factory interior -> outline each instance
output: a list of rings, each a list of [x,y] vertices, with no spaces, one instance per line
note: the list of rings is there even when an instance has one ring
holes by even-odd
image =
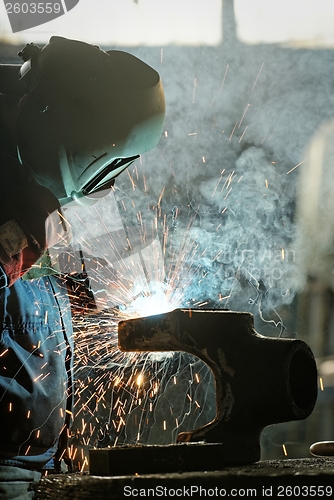
[[[247,26],[265,19],[265,1],[251,12],[244,1],[220,0],[217,40],[209,41],[126,46],[123,42],[113,47],[136,55],[160,73],[166,96],[166,116],[163,134],[157,148],[143,155],[118,177],[111,193],[93,206],[65,212],[74,236],[70,247],[49,249],[50,257],[63,274],[85,269],[85,282],[73,287],[73,320],[75,337],[74,388],[75,399],[70,451],[75,468],[70,471],[64,462],[62,474],[44,475],[37,489],[37,500],[121,498],[161,485],[171,491],[194,486],[192,497],[200,498],[198,487],[239,489],[242,497],[248,488],[258,488],[258,496],[273,496],[271,488],[316,486],[327,496],[334,477],[334,459],[310,454],[312,443],[334,440],[334,167],[334,39],[325,38],[326,26],[319,25],[314,36],[305,30],[290,41],[266,38],[271,26],[263,28],[263,40],[252,39]],[[18,64],[20,46],[0,38],[0,63]],[[148,337],[148,332],[165,332],[165,338]],[[224,422],[211,429],[210,423],[218,417]],[[233,407],[238,408],[240,398],[240,417],[234,417]],[[231,395],[225,377],[233,379]],[[187,440],[193,431],[196,438],[190,445]],[[296,9],[303,10],[303,3],[295,0]],[[248,12],[248,18],[240,16],[242,8]],[[282,25],[286,11],[276,21]]]

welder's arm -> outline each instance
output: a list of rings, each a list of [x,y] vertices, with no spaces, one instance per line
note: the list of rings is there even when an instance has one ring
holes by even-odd
[[[59,202],[49,190],[32,181],[16,187],[14,192],[10,192],[1,199],[0,222],[0,287],[10,286],[28,270],[29,270],[44,253],[47,247],[51,246],[61,239],[62,228],[61,219],[58,214]],[[49,214],[56,214],[55,218]]]
[[[18,74],[21,66],[19,63],[18,65],[0,64],[0,93],[11,95],[22,96],[26,93],[26,89],[23,83],[19,79]]]

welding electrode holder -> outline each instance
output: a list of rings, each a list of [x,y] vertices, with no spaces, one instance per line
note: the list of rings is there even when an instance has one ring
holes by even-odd
[[[183,351],[193,354],[205,362],[212,370],[215,382],[217,411],[215,419],[203,427],[178,434],[178,444],[166,446],[130,447],[142,456],[142,463],[146,456],[151,465],[153,459],[155,470],[150,469],[150,465],[138,472],[156,472],[200,470],[217,470],[227,465],[249,464],[260,460],[260,434],[267,425],[303,419],[311,414],[317,398],[317,373],[316,364],[311,350],[307,344],[301,340],[264,337],[255,331],[253,314],[216,310],[177,309],[169,313],[121,321],[118,328],[119,348],[123,351]],[[110,454],[110,474],[120,457]]]

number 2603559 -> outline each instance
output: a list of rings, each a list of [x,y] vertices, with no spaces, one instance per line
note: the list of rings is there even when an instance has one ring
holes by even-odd
[[[31,14],[41,14],[45,13],[50,14],[54,13],[57,14],[61,13],[62,9],[60,3],[55,3],[51,2],[43,3],[42,2],[36,3],[27,3],[25,2],[21,4],[19,3],[5,3],[5,7],[8,14],[16,14],[21,13],[26,14],[30,13]]]
[[[323,497],[331,497],[333,493],[333,489],[332,486],[294,486],[277,486],[277,497],[303,497],[307,496],[307,498],[314,497],[318,498]]]

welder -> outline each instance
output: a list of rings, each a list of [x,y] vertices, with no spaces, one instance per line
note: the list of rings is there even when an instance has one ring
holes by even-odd
[[[165,104],[162,84],[158,73],[133,55],[117,50],[104,51],[93,45],[60,37],[53,37],[42,49],[31,43],[19,53],[24,65],[0,65],[0,204],[0,299],[1,311],[0,382],[0,498],[33,498],[33,487],[44,469],[58,469],[62,459],[66,459],[67,439],[71,422],[73,386],[71,375],[73,347],[70,305],[65,284],[67,276],[45,276],[32,280],[23,278],[29,270],[40,267],[48,246],[69,239],[69,230],[64,213],[67,205],[90,205],[110,191],[116,177],[141,154],[155,147],[160,138],[164,120]]]

